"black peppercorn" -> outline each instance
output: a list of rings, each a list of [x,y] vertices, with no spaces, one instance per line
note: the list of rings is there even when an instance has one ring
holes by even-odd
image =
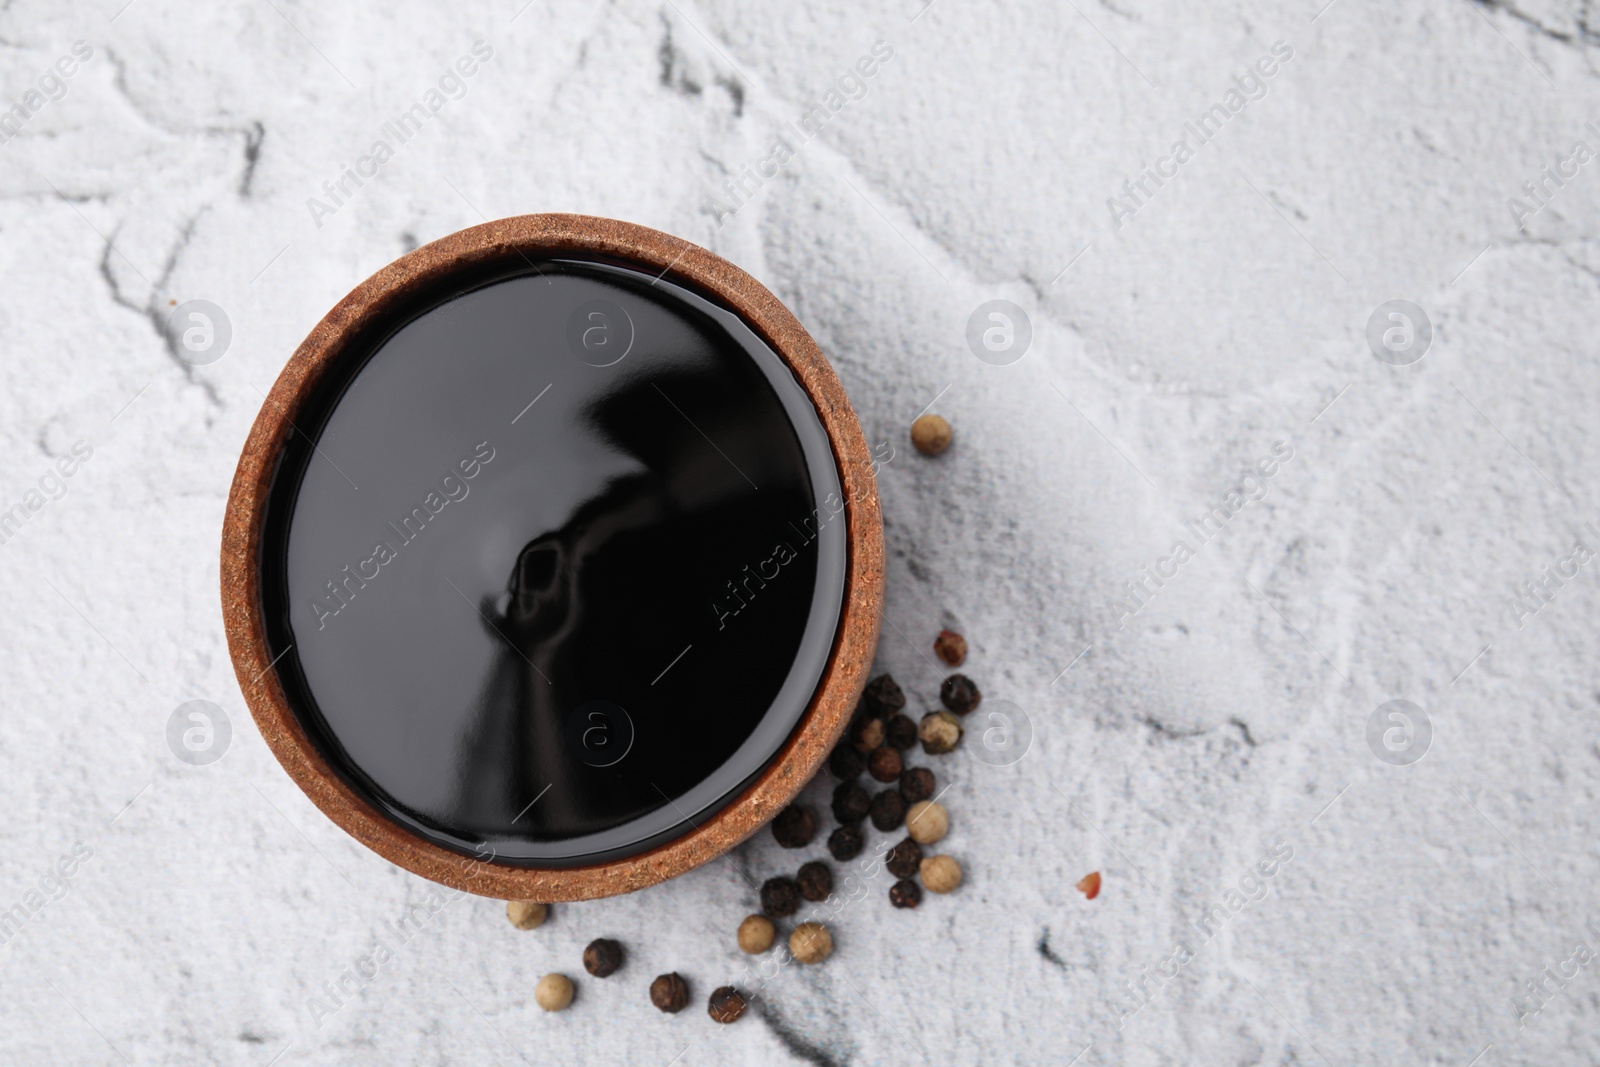
[[[747,1005],[743,996],[732,985],[716,988],[709,998],[708,1012],[715,1021],[726,1024],[736,1021],[746,1010]]]
[[[932,771],[924,767],[913,767],[904,769],[900,778],[899,789],[908,806],[933,797],[936,784],[935,777]]]
[[[972,680],[963,674],[957,673],[946,678],[941,685],[940,694],[941,703],[948,709],[962,715],[968,714],[978,706],[982,699],[980,690]]]
[[[891,747],[886,746],[873,751],[868,760],[868,771],[875,780],[886,783],[897,781],[902,771],[902,758],[900,752]]]
[[[593,941],[584,949],[583,958],[584,967],[590,975],[600,978],[608,977],[617,971],[623,963],[623,948],[616,940],[601,938]]]
[[[871,800],[870,795],[862,785],[855,781],[849,781],[839,785],[833,793],[832,810],[835,819],[842,825],[850,825],[858,823],[867,815]]]
[[[778,814],[772,824],[773,834],[779,845],[785,848],[800,848],[809,844],[814,838],[816,831],[816,820],[809,809],[796,805],[790,805]]]
[[[903,751],[912,748],[918,740],[916,723],[905,714],[896,714],[886,722],[885,743],[892,748]]]
[[[656,977],[650,987],[650,997],[653,1005],[663,1012],[674,1013],[681,1011],[688,1003],[689,989],[685,980],[675,972]]]
[[[915,881],[908,879],[900,879],[889,889],[889,898],[894,907],[904,909],[908,908],[913,909],[920,904],[922,896],[921,888]]]
[[[836,861],[846,862],[860,855],[864,847],[864,836],[857,825],[844,825],[833,831],[828,840],[828,846],[830,853]]]
[[[903,824],[907,807],[904,799],[896,789],[886,789],[873,796],[870,803],[869,814],[872,824],[880,831],[889,833]]]
[[[871,714],[886,718],[900,711],[905,707],[906,699],[902,690],[888,673],[871,680],[865,688],[863,695],[864,703]]]
[[[886,735],[886,728],[883,719],[872,716],[866,716],[855,721],[851,730],[851,741],[854,748],[864,756],[882,746]]]
[[[829,760],[829,769],[834,776],[842,780],[850,780],[860,776],[866,764],[861,755],[847,741],[836,746]],[[916,733],[913,725],[913,740]]]
[[[800,908],[800,895],[798,887],[792,879],[780,876],[767,880],[760,889],[761,910],[770,918],[776,919],[791,916]]]
[[[891,874],[898,879],[910,879],[919,869],[922,858],[921,848],[915,840],[907,837],[886,853],[886,867]]]
[[[802,866],[797,873],[796,880],[800,894],[807,900],[813,902],[825,901],[833,893],[834,881],[832,871],[823,861],[810,861]]]

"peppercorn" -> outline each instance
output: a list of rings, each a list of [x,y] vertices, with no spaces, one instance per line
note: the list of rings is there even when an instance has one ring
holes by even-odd
[[[897,781],[902,770],[902,756],[895,748],[885,746],[873,751],[868,760],[868,771],[875,780],[886,783]]]
[[[709,999],[708,1012],[715,1021],[726,1024],[736,1021],[746,1010],[747,1005],[743,996],[733,986],[723,986],[714,990]]]
[[[506,906],[507,918],[517,928],[525,931],[540,927],[548,918],[548,908],[546,904],[529,901],[509,901]]]
[[[903,751],[912,747],[917,743],[917,724],[904,714],[896,714],[886,722],[885,744],[894,749]]]
[[[1094,900],[1100,892],[1102,881],[1100,872],[1096,871],[1085,876],[1076,883],[1076,888],[1085,895],[1087,900]]]
[[[677,972],[657,976],[650,986],[650,996],[652,1004],[664,1013],[675,1013],[680,1011],[688,1004],[689,994],[689,986]]]
[[[921,848],[914,839],[907,837],[888,851],[886,858],[886,867],[891,874],[898,879],[912,878],[917,872],[922,861]]]
[[[816,860],[803,864],[797,873],[796,882],[800,895],[810,902],[820,902],[828,899],[833,890],[834,882],[832,871],[824,861]]]
[[[954,435],[947,420],[937,414],[925,414],[916,419],[912,424],[910,433],[912,442],[915,448],[924,455],[938,455],[948,448]]]
[[[851,732],[852,743],[859,754],[865,755],[877,749],[884,743],[886,730],[883,719],[873,716],[867,716],[856,721]]]
[[[593,976],[600,978],[608,977],[617,971],[622,965],[624,956],[622,947],[616,940],[601,938],[593,941],[584,949],[583,960],[585,969]]]
[[[960,715],[966,715],[978,706],[982,698],[980,690],[972,680],[963,674],[957,673],[946,678],[941,685],[940,696],[941,702],[947,709]]]
[[[942,805],[931,801],[923,801],[912,806],[907,813],[906,824],[909,835],[917,842],[924,845],[935,843],[945,837],[948,831],[948,812]]]
[[[871,798],[865,787],[855,781],[847,781],[839,785],[833,793],[832,810],[835,819],[842,825],[851,825],[860,822],[868,814]]]
[[[770,920],[761,915],[749,915],[741,923],[737,932],[738,947],[744,952],[750,954],[757,954],[767,951],[775,940],[776,928]]]
[[[936,786],[935,776],[931,770],[923,767],[913,767],[904,769],[900,778],[899,789],[908,806],[932,797]]]
[[[869,815],[872,823],[879,831],[890,832],[903,824],[906,813],[905,801],[896,789],[885,789],[873,796],[870,804]]]
[[[535,1000],[539,1007],[548,1012],[560,1011],[569,1006],[574,996],[575,988],[570,979],[563,975],[552,973],[544,976],[538,981],[534,992]]]
[[[962,870],[958,862],[952,857],[942,854],[921,860],[919,868],[923,884],[931,892],[942,894],[951,892],[962,883]]]
[[[889,889],[889,897],[892,905],[897,908],[906,909],[914,909],[920,904],[922,896],[921,889],[916,882],[909,879],[900,879]]]
[[[960,721],[952,712],[942,710],[929,713],[922,718],[919,727],[919,736],[925,753],[932,755],[944,754],[953,750],[960,741],[963,731]]]
[[[831,955],[833,945],[830,931],[823,924],[816,922],[806,922],[797,926],[791,934],[789,945],[791,952],[796,960],[804,964],[813,964],[822,962]]]
[[[834,776],[842,780],[854,779],[862,773],[865,763],[861,755],[848,742],[841,742],[833,751],[829,759],[829,769]]]
[[[780,876],[767,880],[760,889],[761,908],[763,913],[774,919],[784,918],[794,914],[800,906],[800,896],[798,887],[792,879]]]
[[[798,805],[791,805],[782,810],[773,821],[772,825],[774,837],[779,845],[785,848],[803,848],[812,841],[816,832],[816,820],[809,809]]]
[[[828,845],[830,853],[836,861],[846,862],[858,856],[864,848],[864,837],[858,826],[846,825],[838,828],[829,836]]]
[[[886,718],[902,710],[906,704],[905,695],[892,676],[886,673],[872,680],[865,688],[863,694],[863,703],[870,714],[880,717]]]
[[[960,666],[964,662],[967,652],[967,643],[963,636],[950,630],[942,630],[938,635],[934,643],[934,649],[940,660],[952,667]]]

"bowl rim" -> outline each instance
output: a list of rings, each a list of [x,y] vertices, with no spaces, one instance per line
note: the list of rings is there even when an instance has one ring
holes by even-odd
[[[696,244],[641,225],[592,216],[554,213],[508,217],[465,229],[412,250],[365,279],[329,311],[293,353],[267,395],[245,442],[230,490],[222,532],[220,579],[224,627],[240,690],[263,738],[285,771],[320,810],[351,836],[392,863],[434,882],[490,898],[551,902],[591,899],[642,889],[711,861],[754,834],[792,801],[826,759],[857,706],[877,646],[885,580],[883,529],[871,451],[841,384],[820,348],[783,304],[745,271]],[[736,798],[687,833],[633,856],[590,865],[559,868],[515,867],[457,853],[408,832],[354,791],[323,757],[296,718],[272,665],[261,598],[259,561],[272,478],[297,414],[332,364],[371,321],[395,315],[451,274],[519,256],[531,259],[573,254],[629,261],[709,296],[738,314],[788,365],[814,404],[830,443],[844,494],[846,533],[845,591],[837,632],[813,699],[777,755]]]

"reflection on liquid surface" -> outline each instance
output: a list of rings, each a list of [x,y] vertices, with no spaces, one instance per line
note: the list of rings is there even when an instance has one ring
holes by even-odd
[[[457,849],[488,843],[502,861],[557,865],[625,854],[680,834],[709,815],[780,748],[809,701],[831,645],[842,601],[844,523],[828,441],[805,394],[776,356],[728,314],[675,287],[615,268],[565,263],[488,281],[410,320],[359,361],[342,366],[343,394],[324,386],[321,423],[296,420],[317,442],[290,448],[273,490],[262,579],[277,669],[308,731],[345,777],[382,810],[414,831]]]

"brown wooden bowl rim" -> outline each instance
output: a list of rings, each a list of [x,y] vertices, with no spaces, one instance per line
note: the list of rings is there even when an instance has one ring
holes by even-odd
[[[251,428],[232,483],[224,522],[221,555],[221,603],[230,652],[243,696],[266,743],[293,780],[329,818],[377,854],[424,878],[475,894],[511,900],[570,901],[613,895],[653,885],[718,857],[757,831],[794,798],[831,752],[856,706],[875,652],[883,600],[884,564],[882,521],[870,450],[844,389],[819,347],[785,306],[749,274],[704,248],[654,229],[610,219],[572,214],[539,214],[506,218],[463,230],[409,252],[359,284],[317,324],[285,365]],[[628,260],[705,294],[739,314],[787,363],[814,402],[833,449],[845,497],[847,556],[845,597],[836,639],[810,706],[775,758],[740,795],[685,835],[634,856],[588,866],[553,869],[514,867],[467,857],[409,833],[358,795],[322,757],[292,711],[269,657],[259,585],[259,556],[271,477],[295,416],[347,342],[375,317],[391,315],[446,274],[519,256],[531,258],[572,253]]]

